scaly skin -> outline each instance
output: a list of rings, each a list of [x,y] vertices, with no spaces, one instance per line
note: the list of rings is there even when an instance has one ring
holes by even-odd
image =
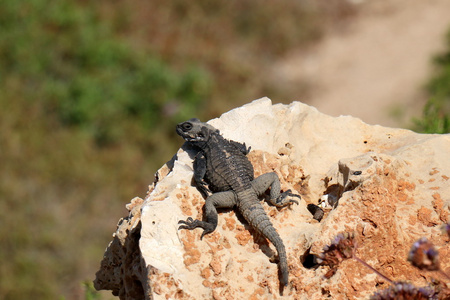
[[[287,196],[301,197],[288,191],[280,194],[280,181],[275,173],[264,174],[255,179],[252,165],[246,156],[250,150],[245,144],[227,140],[221,136],[220,132],[209,124],[203,123],[195,118],[177,125],[177,133],[199,151],[194,162],[194,179],[198,188],[206,198],[205,207],[206,220],[202,221],[189,218],[185,221],[178,221],[182,225],[178,228],[191,230],[198,227],[203,228],[202,239],[205,234],[213,232],[217,226],[218,219],[217,208],[230,208],[236,206],[240,212],[252,227],[274,244],[278,253],[280,274],[281,272],[280,284],[285,287],[288,283],[288,269],[286,251],[282,240],[270,221],[257,197],[261,195],[270,187],[270,203],[278,207],[283,207],[298,202],[294,200],[288,200]]]

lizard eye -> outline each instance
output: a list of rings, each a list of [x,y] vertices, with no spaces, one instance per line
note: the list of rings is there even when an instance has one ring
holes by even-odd
[[[188,122],[182,124],[182,129],[185,131],[191,130],[193,126],[192,125],[191,123],[186,123]]]

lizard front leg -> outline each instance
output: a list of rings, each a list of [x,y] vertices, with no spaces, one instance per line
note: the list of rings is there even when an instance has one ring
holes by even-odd
[[[202,152],[200,152],[196,155],[193,166],[194,170],[194,177],[193,177],[197,188],[202,194],[205,198],[209,195],[211,194],[211,190],[209,189],[207,184],[204,180],[204,179],[206,172],[207,167],[206,162],[206,158]]]
[[[298,204],[298,200],[288,199],[288,197],[296,197],[300,199],[302,198],[299,195],[293,194],[290,189],[280,194],[281,185],[278,177],[276,173],[272,172],[261,175],[252,181],[252,186],[255,191],[258,195],[264,194],[266,190],[270,187],[270,197],[269,202],[273,205],[277,207],[282,207],[293,204],[293,203]]]
[[[206,199],[205,206],[205,213],[206,221],[194,220],[190,217],[186,220],[180,220],[177,224],[181,224],[178,229],[186,229],[191,230],[199,227],[204,230],[201,236],[202,240],[203,236],[214,231],[217,227],[218,219],[217,208],[231,208],[236,205],[236,196],[234,192],[230,191],[226,191],[213,194]]]

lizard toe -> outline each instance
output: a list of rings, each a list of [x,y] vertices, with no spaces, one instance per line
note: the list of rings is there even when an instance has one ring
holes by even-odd
[[[292,193],[290,189],[280,194],[276,200],[276,204],[274,204],[278,207],[282,207],[287,206],[294,204],[294,203],[298,205],[300,203],[296,200],[290,199],[288,200],[285,198],[290,197],[296,197],[300,199],[301,199],[301,196],[297,195]]]
[[[282,194],[286,196],[295,197],[299,198],[300,200],[301,198],[301,196],[296,194],[292,193],[291,189],[289,189],[283,193]]]
[[[191,229],[186,225],[180,225],[178,228],[178,230],[185,229]]]
[[[289,204],[294,204],[294,203],[298,205],[299,205],[299,202],[296,200],[291,199],[290,201],[289,199]]]
[[[180,220],[179,219],[178,224],[189,224],[195,221],[190,217],[189,217],[185,220]]]
[[[183,224],[178,227],[178,230],[183,229],[187,229],[191,230],[197,227],[198,227],[198,220],[194,220],[190,217],[189,217],[185,220],[181,220],[177,223],[179,224]]]

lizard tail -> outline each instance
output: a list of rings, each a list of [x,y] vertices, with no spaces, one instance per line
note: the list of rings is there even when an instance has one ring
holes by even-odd
[[[274,245],[278,253],[279,262],[280,282],[281,286],[287,286],[288,284],[289,271],[288,270],[287,257],[285,247],[281,238],[273,226],[265,212],[262,206],[258,203],[253,203],[249,201],[241,201],[241,211],[243,214],[245,219],[256,229]],[[245,199],[245,197],[240,197],[240,199]],[[250,205],[246,205],[247,203],[251,203]]]
[[[279,235],[273,226],[267,226],[262,232],[264,236],[268,238],[270,242],[274,245],[277,250],[278,254],[279,263],[278,263],[280,275],[280,284],[283,286],[287,286],[289,281],[288,276],[289,278],[289,273],[287,261],[287,257],[285,247],[283,242]]]
[[[280,256],[279,261],[280,276],[280,284],[283,286],[287,286],[289,281],[289,274],[286,256],[284,254],[284,257]]]

